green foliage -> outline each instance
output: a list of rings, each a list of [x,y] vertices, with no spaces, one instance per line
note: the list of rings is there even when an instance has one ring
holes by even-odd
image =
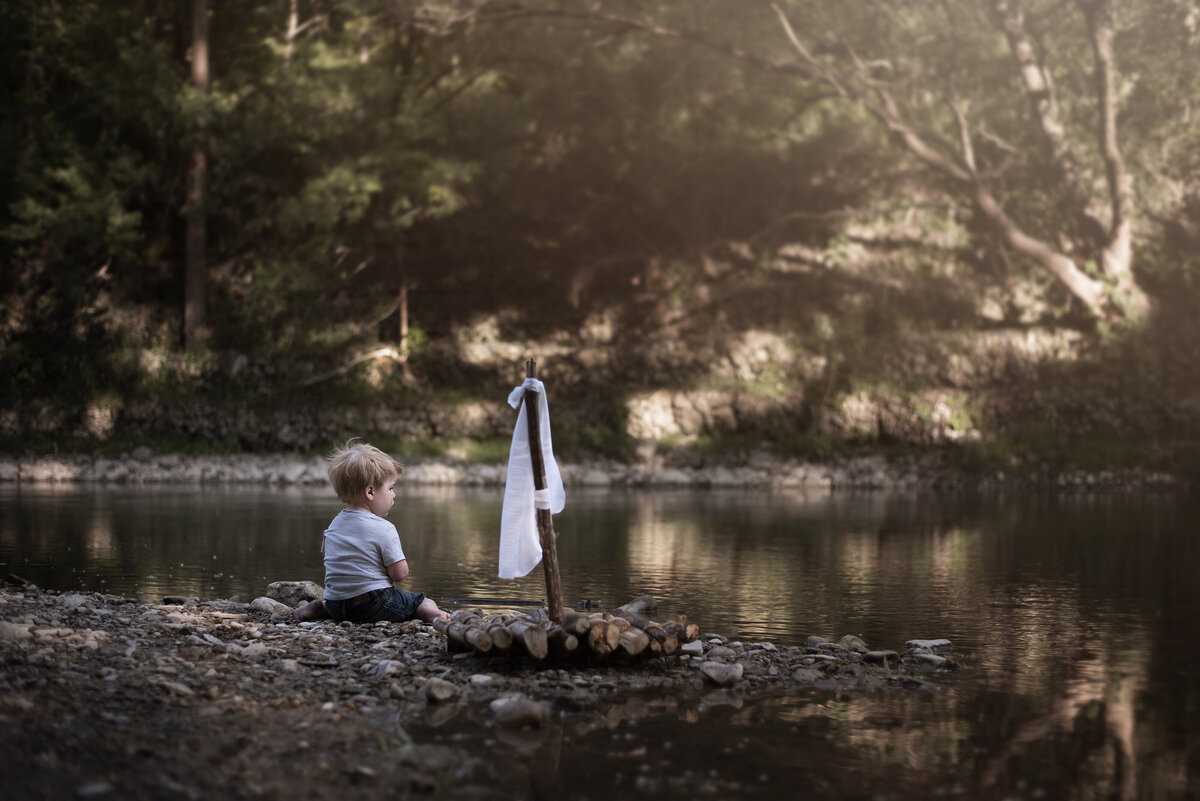
[[[391,438],[385,435],[371,436],[372,444],[401,459],[410,458],[447,457],[469,462],[498,463],[507,461],[512,440],[502,439],[484,439],[456,438],[437,440],[410,440]]]
[[[1194,437],[1190,309],[1195,306],[1200,245],[1200,135],[1188,115],[1200,98],[1193,4],[1179,0],[1122,7],[1117,44],[1122,85],[1121,142],[1138,202],[1137,278],[1161,299],[1161,315],[1140,331],[1088,329],[1092,349],[1080,363],[1051,365],[992,406],[990,388],[962,387],[935,363],[914,367],[922,347],[940,336],[938,358],[966,354],[965,339],[992,325],[1074,325],[1079,314],[1055,291],[1036,316],[1011,299],[1002,320],[978,318],[979,294],[1050,282],[1002,253],[954,189],[895,146],[869,110],[795,73],[796,53],[767,3],[530,0],[521,12],[472,0],[300,2],[297,36],[287,42],[289,3],[211,3],[211,88],[202,94],[189,84],[190,4],[63,0],[0,6],[0,184],[0,368],[9,379],[0,393],[8,427],[81,432],[89,407],[116,411],[118,443],[133,429],[171,444],[179,432],[217,447],[312,445],[343,432],[313,408],[354,409],[488,397],[507,370],[481,356],[550,344],[579,413],[555,431],[563,452],[628,456],[624,406],[599,399],[659,385],[711,386],[797,404],[796,416],[753,433],[786,452],[824,459],[839,445],[810,422],[858,388],[907,401],[929,386],[955,386],[949,428],[988,431],[997,450],[1067,452],[1111,440],[1155,442],[1177,462]],[[969,114],[979,170],[1019,224],[1052,242],[1069,241],[1083,264],[1096,252],[1070,210],[1070,193],[1048,161],[1001,32],[972,6],[923,0],[899,5],[797,0],[780,3],[820,61],[850,77],[862,73],[903,102],[907,118],[947,154],[959,144],[951,99]],[[1047,0],[1027,0],[1027,18],[1056,84],[1063,120],[1081,168],[1102,185],[1090,48],[1076,7]],[[181,347],[186,176],[193,145],[208,152],[206,217],[211,343],[185,353]],[[798,356],[752,373],[728,369],[726,341],[750,330],[776,333]],[[381,346],[400,348],[399,294],[409,296],[406,364],[347,366]],[[578,331],[599,318],[610,332],[585,360]],[[697,442],[702,451],[754,448],[736,435]],[[466,442],[402,446],[487,454],[491,446]],[[488,338],[460,335],[482,318],[498,321]],[[156,404],[170,407],[157,430],[138,414]],[[660,37],[640,23],[683,33]]]

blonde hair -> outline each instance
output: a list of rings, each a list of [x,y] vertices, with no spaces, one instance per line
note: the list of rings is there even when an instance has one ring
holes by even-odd
[[[339,498],[346,503],[356,502],[368,487],[381,487],[403,473],[403,466],[390,456],[373,446],[351,438],[346,444],[335,449],[328,457],[327,474]]]

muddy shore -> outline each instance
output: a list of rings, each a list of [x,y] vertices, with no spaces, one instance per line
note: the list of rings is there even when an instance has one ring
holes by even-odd
[[[528,795],[535,756],[552,744],[560,751],[590,731],[616,729],[625,722],[666,716],[694,722],[711,708],[778,694],[820,694],[844,698],[859,694],[932,692],[962,658],[938,643],[893,644],[894,652],[875,651],[851,636],[832,642],[816,635],[803,645],[745,642],[708,632],[675,655],[634,662],[553,663],[451,652],[435,629],[420,623],[359,625],[290,621],[278,603],[169,598],[170,603],[146,603],[109,595],[43,592],[32,586],[0,589],[0,733],[3,743],[0,777],[13,798],[317,798],[514,798]],[[680,790],[720,794],[720,779],[684,775]],[[457,737],[426,738],[421,732],[454,729],[465,733]],[[620,755],[636,774],[638,752]]]

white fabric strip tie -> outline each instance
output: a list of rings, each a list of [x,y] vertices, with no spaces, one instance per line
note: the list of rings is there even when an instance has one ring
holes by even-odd
[[[561,512],[565,505],[565,494],[559,469],[554,458],[547,399],[544,384],[535,378],[528,378],[507,397],[509,405],[519,410],[510,452],[502,512],[499,558],[499,578],[512,579],[527,575],[541,561],[542,553],[536,518],[536,509],[548,509],[553,515]],[[547,488],[536,491],[532,467],[526,407],[522,402],[526,390],[539,392],[540,441]]]

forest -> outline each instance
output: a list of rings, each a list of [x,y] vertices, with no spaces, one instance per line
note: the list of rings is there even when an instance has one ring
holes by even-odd
[[[503,401],[533,356],[555,409],[555,445],[567,455],[633,458],[640,446],[730,456],[765,449],[822,460],[856,449],[945,451],[966,466],[990,470],[1021,464],[1151,467],[1198,473],[1200,433],[1200,7],[1192,0],[736,0],[18,0],[0,6],[0,374],[0,450],[319,451],[350,435],[367,436],[400,452],[494,456],[514,417]]]

